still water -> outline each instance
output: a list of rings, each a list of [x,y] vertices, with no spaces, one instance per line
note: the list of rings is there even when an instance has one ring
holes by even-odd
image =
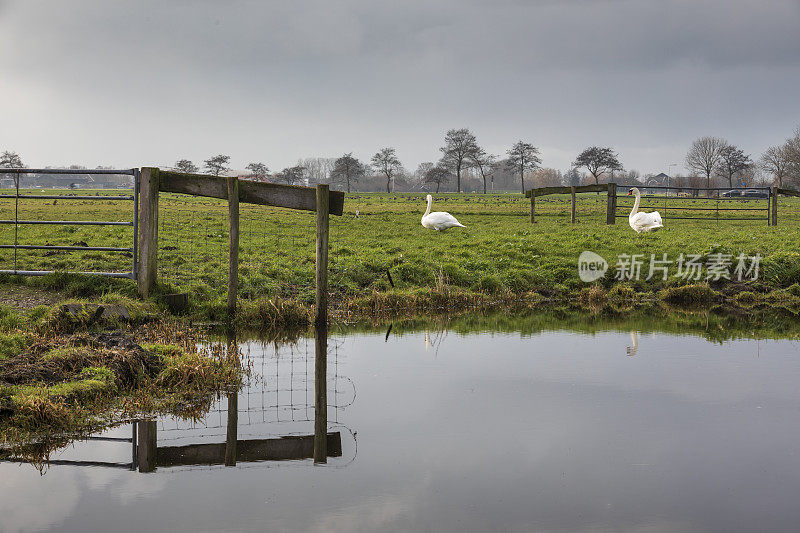
[[[237,461],[236,466],[176,464],[145,473],[131,470],[132,444],[123,440],[78,442],[50,456],[64,464],[53,464],[42,474],[30,464],[0,463],[0,531],[585,531],[797,531],[800,527],[800,346],[796,341],[735,340],[715,344],[697,336],[660,333],[601,332],[592,334],[567,332],[462,334],[422,330],[398,335],[381,333],[331,334],[328,350],[328,432],[339,434],[342,449],[321,466],[309,459]],[[239,451],[247,440],[314,434],[314,338],[283,345],[247,343],[240,347],[254,368],[251,383],[236,396]],[[155,422],[158,449],[226,442],[228,403],[223,397],[200,423],[165,419]],[[130,424],[104,432],[103,437],[131,438]],[[92,461],[105,466],[83,466],[73,461]]]

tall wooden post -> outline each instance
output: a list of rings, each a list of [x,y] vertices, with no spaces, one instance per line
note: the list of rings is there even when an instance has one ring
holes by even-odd
[[[316,299],[315,325],[327,325],[328,292],[328,257],[329,235],[329,184],[317,184],[316,189]]]
[[[227,392],[227,417],[226,440],[224,462],[225,466],[235,466],[237,461],[238,425],[238,390],[234,388]],[[227,343],[227,357],[229,362],[235,362],[238,367],[239,363],[239,355],[235,329],[231,327],[226,331]]]
[[[313,457],[315,463],[327,463],[327,383],[326,379],[327,373],[327,325],[319,322],[315,327],[315,408],[314,441]]]
[[[227,393],[227,417],[226,440],[224,462],[225,466],[235,466],[237,462],[238,416],[238,391],[233,390]]]
[[[777,226],[778,220],[778,186],[773,186],[771,190],[772,196],[771,214],[772,220],[772,226]]]
[[[576,187],[572,185],[570,189],[571,195],[571,223],[575,224],[576,220]]]
[[[157,277],[158,223],[159,177],[159,169],[145,167],[141,169],[139,185],[138,242],[138,252],[139,256],[138,269],[138,293],[143,298],[149,297],[155,285]]]
[[[315,408],[314,463],[327,463],[327,317],[328,295],[328,255],[329,233],[329,186],[325,184],[318,184],[316,188],[316,228],[317,232],[316,249],[316,293],[315,340]]]
[[[535,223],[535,189],[533,189],[529,192],[531,192],[531,196],[530,217],[530,223]]]
[[[237,177],[230,177],[227,181],[229,212],[229,265],[228,288],[227,304],[229,317],[234,318],[236,312],[236,308],[238,291],[238,266],[239,244],[239,185]]]
[[[616,190],[616,184],[612,182],[608,183],[607,204],[607,224],[615,224],[616,216],[617,197]]]

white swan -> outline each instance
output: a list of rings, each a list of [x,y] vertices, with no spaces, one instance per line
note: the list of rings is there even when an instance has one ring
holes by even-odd
[[[427,208],[421,219],[421,223],[425,228],[432,229],[439,231],[445,231],[453,227],[465,227],[452,215],[446,212],[435,212],[431,213],[432,197],[429,193],[427,196]]]
[[[637,233],[653,231],[663,227],[661,215],[656,211],[650,213],[638,212],[638,208],[640,203],[641,194],[638,188],[634,187],[628,191],[628,197],[634,192],[636,198],[633,208],[629,216],[629,224]]]
[[[628,356],[635,356],[638,352],[639,343],[638,342],[638,331],[633,331],[630,333],[632,344],[633,345],[626,348],[626,352]]]

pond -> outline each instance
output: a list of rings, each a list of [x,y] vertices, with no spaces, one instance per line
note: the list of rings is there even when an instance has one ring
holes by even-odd
[[[153,472],[142,473],[141,450],[131,446],[132,425],[121,425],[97,436],[112,440],[79,441],[53,453],[42,473],[30,463],[0,462],[0,531],[501,531],[619,531],[734,531],[795,530],[800,521],[800,387],[800,345],[795,339],[710,341],[697,334],[629,330],[616,326],[589,332],[548,330],[531,333],[487,331],[460,333],[440,327],[351,332],[332,331],[328,341],[328,463],[315,465],[308,450],[314,430],[314,338],[284,344],[249,342],[240,346],[252,369],[250,383],[236,395],[235,439],[239,450],[235,466],[224,466],[225,444],[231,433],[228,399],[218,400],[204,419],[195,422],[170,419],[138,424],[137,443],[147,430],[157,449]]]

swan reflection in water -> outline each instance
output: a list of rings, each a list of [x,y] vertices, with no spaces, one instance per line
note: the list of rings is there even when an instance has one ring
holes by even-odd
[[[633,331],[630,333],[632,346],[626,347],[626,354],[631,357],[636,355],[638,352],[638,331]]]

